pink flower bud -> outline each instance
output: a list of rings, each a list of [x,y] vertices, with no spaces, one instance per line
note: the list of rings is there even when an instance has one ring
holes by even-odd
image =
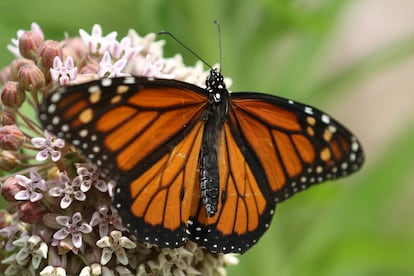
[[[16,152],[4,150],[2,151],[0,151],[0,170],[6,171],[11,171],[16,168],[19,164],[19,154]]]
[[[8,67],[3,68],[1,72],[0,73],[0,85],[4,84],[6,81],[10,80],[11,69],[10,66],[6,66]]]
[[[32,224],[35,223],[41,219],[43,214],[43,211],[40,203],[38,202],[25,201],[25,202],[20,203],[18,206],[18,213],[20,220],[26,223]]]
[[[39,48],[37,53],[38,57],[38,65],[43,72],[44,72],[47,77],[51,76],[50,75],[49,71],[52,66],[53,68],[53,61],[56,56],[59,56],[62,60],[63,56],[63,50],[59,43],[55,41],[51,40],[45,40]]]
[[[13,223],[13,218],[8,211],[4,210],[0,210],[0,229],[1,229],[10,225]]]
[[[25,139],[25,136],[21,131],[16,125],[7,125],[0,127],[0,148],[4,150],[10,150],[15,151],[19,149],[22,145]]]
[[[43,39],[37,32],[27,31],[20,36],[19,41],[19,50],[21,55],[26,58],[30,59],[34,59],[38,50],[39,46],[43,43]]]
[[[10,77],[8,80],[18,81],[18,72],[22,66],[23,66],[27,64],[34,64],[34,61],[28,59],[22,58],[18,58],[14,60],[13,60],[10,66]]]
[[[16,115],[11,111],[7,108],[4,107],[3,110],[0,111],[0,125],[4,125],[2,126],[8,125],[12,125],[16,123]]]
[[[1,93],[0,97],[2,102],[5,106],[13,108],[17,108],[21,106],[25,99],[25,94],[20,88],[18,83],[13,81],[8,81],[3,85],[1,89]]]
[[[45,84],[45,76],[37,66],[33,64],[27,64],[23,66],[22,66],[18,72],[18,76],[20,87],[25,91],[29,91],[34,92],[40,90]]]
[[[6,179],[1,187],[1,194],[4,199],[8,201],[12,202],[16,201],[15,197],[16,193],[24,189],[25,188],[20,185],[19,185],[14,177],[10,177]]]
[[[63,41],[62,42],[64,57],[72,56],[75,61],[75,63],[79,60],[83,59],[87,53],[87,49],[84,43],[81,38],[77,37],[73,38],[68,38]]]

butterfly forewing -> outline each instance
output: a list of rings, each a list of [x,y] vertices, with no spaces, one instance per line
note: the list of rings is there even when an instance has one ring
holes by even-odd
[[[112,178],[128,175],[130,180],[143,173],[170,150],[176,144],[181,141],[200,116],[206,103],[206,97],[201,93],[196,93],[192,90],[162,85],[164,81],[156,82],[146,78],[122,78],[118,79],[106,79],[72,87],[63,87],[45,100],[39,116],[47,130],[77,146],[86,157],[99,166],[103,173]]]

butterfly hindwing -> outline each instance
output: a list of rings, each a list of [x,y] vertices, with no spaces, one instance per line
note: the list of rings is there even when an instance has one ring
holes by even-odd
[[[253,171],[254,166],[246,158],[246,152],[240,147],[232,133],[229,124],[225,123],[224,128],[221,133],[220,142],[218,153],[218,160],[220,179],[220,185],[218,211],[214,216],[210,217],[206,216],[205,209],[200,201],[193,201],[192,213],[188,227],[190,235],[189,238],[213,252],[222,252],[226,253],[231,252],[243,253],[257,242],[261,236],[269,226],[272,215],[273,216],[275,204],[271,201],[267,201],[266,189],[260,187]]]
[[[198,181],[198,172],[197,168],[198,164],[203,126],[199,121],[183,139],[161,158],[149,169],[130,183],[129,187],[124,189],[124,184],[118,189],[114,201],[115,206],[119,209],[122,214],[124,223],[133,231],[141,242],[157,244],[161,247],[177,247],[181,246],[185,243],[187,236],[186,229],[190,214],[190,209],[192,205],[192,201],[199,196],[199,192],[194,190]],[[120,177],[118,183],[129,183],[126,177]]]

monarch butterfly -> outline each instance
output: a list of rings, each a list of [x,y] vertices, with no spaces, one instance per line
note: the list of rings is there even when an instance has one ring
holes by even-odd
[[[345,176],[359,169],[364,159],[362,148],[353,134],[328,115],[312,107],[279,97],[258,93],[246,92],[228,93],[221,74],[215,69],[211,69],[204,88],[176,80],[141,77],[125,77],[100,80],[78,85],[60,88],[56,92],[45,98],[38,117],[47,130],[77,146],[87,158],[97,165],[107,178],[117,182],[114,202],[124,223],[134,232],[140,242],[171,248],[180,247],[189,239],[213,252],[232,252],[243,253],[256,243],[268,228],[276,205],[296,193],[322,181]]]

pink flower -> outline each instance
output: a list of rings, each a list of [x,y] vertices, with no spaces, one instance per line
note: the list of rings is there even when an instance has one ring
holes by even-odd
[[[120,42],[116,41],[115,40],[111,46],[110,44],[109,50],[112,56],[116,59],[118,59],[122,57],[126,58],[127,60],[131,60],[136,54],[140,52],[143,47],[143,46],[139,45],[134,47],[131,47],[131,39],[128,37],[124,37]]]
[[[35,158],[39,161],[43,161],[45,160],[50,156],[51,160],[55,162],[59,160],[61,156],[61,152],[56,149],[61,149],[63,148],[65,144],[63,140],[52,135],[47,131],[44,131],[44,133],[45,137],[36,137],[31,139],[31,143],[37,148],[42,149],[37,154]]]
[[[65,209],[69,207],[74,199],[79,201],[83,201],[87,198],[84,192],[80,190],[81,183],[81,179],[79,176],[75,177],[71,182],[69,178],[65,173],[59,173],[58,179],[52,184],[57,185],[49,190],[49,195],[53,197],[59,197],[63,196],[60,203],[60,208]]]
[[[56,221],[57,223],[63,226],[63,227],[54,233],[53,238],[58,241],[63,240],[71,235],[71,240],[74,247],[78,249],[82,247],[82,235],[92,232],[92,227],[87,223],[82,221],[82,216],[80,212],[77,212],[73,214],[72,218],[68,216],[57,216]]]
[[[18,184],[24,188],[24,189],[20,191],[15,194],[15,199],[18,200],[30,200],[31,202],[35,202],[40,200],[43,196],[42,192],[46,190],[45,180],[43,179],[42,178],[38,172],[34,170],[30,170],[30,178],[28,178],[22,175],[17,175],[16,174],[15,179],[17,183]]]
[[[107,51],[106,50],[101,61],[99,64],[98,75],[99,79],[104,77],[109,78],[114,77],[125,76],[128,74],[122,73],[121,74],[121,70],[125,67],[127,63],[127,59],[126,58],[122,58],[118,60],[113,63],[109,52]]]
[[[148,77],[165,78],[174,78],[174,75],[170,74],[166,74],[162,72],[162,70],[164,66],[164,61],[163,59],[159,59],[153,63],[150,55],[147,55],[143,66],[142,69],[141,75]]]
[[[56,56],[53,61],[53,68],[50,68],[51,78],[55,81],[59,80],[60,85],[64,86],[65,85],[69,84],[69,81],[74,80],[76,79],[78,71],[78,68],[74,66],[74,61],[72,57],[71,56],[67,57],[64,63],[64,64],[59,56]]]
[[[107,192],[108,190],[108,186],[104,180],[100,179],[100,175],[98,170],[95,165],[91,165],[87,163],[83,164],[77,164],[78,168],[77,169],[77,173],[81,178],[81,185],[80,187],[81,191],[86,192],[90,190],[92,186],[93,186],[101,192]]]
[[[110,227],[121,231],[125,231],[126,229],[122,224],[119,216],[118,215],[117,210],[112,206],[111,205],[108,209],[108,205],[102,204],[98,206],[98,211],[95,211],[92,216],[90,223],[91,226],[99,225],[99,233],[100,237],[103,237],[108,235],[109,233]]]
[[[90,53],[95,54],[97,53],[100,54],[104,53],[114,41],[116,41],[117,32],[112,32],[110,33],[104,37],[102,35],[102,29],[100,25],[99,24],[95,24],[92,28],[92,34],[90,35],[85,31],[81,28],[79,32],[81,38],[88,48]]]

